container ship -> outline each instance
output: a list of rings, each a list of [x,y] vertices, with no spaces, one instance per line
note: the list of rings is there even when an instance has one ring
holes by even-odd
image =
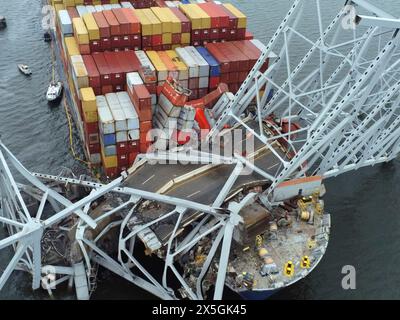
[[[38,287],[40,274],[59,285],[66,281],[75,286],[78,299],[88,299],[94,291],[98,265],[107,269],[162,299],[201,299],[208,298],[221,299],[225,286],[247,299],[262,299],[304,278],[318,265],[328,247],[330,228],[330,215],[325,212],[322,197],[325,193],[322,175],[300,176],[275,184],[274,176],[278,176],[282,167],[279,161],[290,163],[296,161],[296,153],[291,146],[291,140],[303,134],[302,124],[291,117],[280,118],[272,113],[257,122],[257,104],[262,100],[268,104],[277,95],[265,79],[260,77],[253,88],[248,87],[256,71],[261,75],[267,72],[277,56],[248,31],[246,15],[232,4],[215,1],[170,1],[156,0],[124,1],[53,0],[49,3],[55,8],[55,27],[52,31],[57,72],[65,88],[64,104],[78,130],[87,162],[94,177],[79,178],[29,173],[2,143],[1,151],[39,191],[34,192],[29,188],[14,190],[26,204],[26,212],[39,212],[35,222],[28,217],[29,233],[42,232],[35,241],[41,256],[34,261],[42,264],[33,268],[34,288]],[[230,135],[240,130],[239,143],[231,150],[224,144],[218,144],[218,152],[205,152],[190,145],[194,141],[205,142],[217,126]],[[13,204],[7,195],[2,195],[3,216]],[[231,105],[240,95],[243,99],[239,104],[243,111],[228,112]],[[164,265],[163,270],[155,272],[153,268],[154,261]],[[308,165],[303,161],[298,168],[300,174]],[[274,190],[272,199],[264,195],[270,188]],[[227,113],[233,118],[220,123]],[[15,230],[10,227],[7,232],[15,235]],[[53,197],[65,210],[54,204]],[[245,168],[252,170],[243,175]],[[52,291],[51,284],[45,288]]]

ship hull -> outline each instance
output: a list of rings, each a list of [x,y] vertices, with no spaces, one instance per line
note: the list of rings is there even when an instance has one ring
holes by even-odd
[[[273,290],[246,290],[238,292],[237,292],[240,296],[242,298],[245,300],[256,300],[260,301],[261,300],[265,300],[269,298],[273,295],[280,291],[282,289],[275,289]]]

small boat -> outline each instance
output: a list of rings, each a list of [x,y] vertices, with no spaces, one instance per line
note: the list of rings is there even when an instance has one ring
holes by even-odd
[[[57,101],[61,98],[63,90],[63,86],[62,82],[58,81],[59,82],[51,82],[49,86],[46,94],[46,98],[48,102],[53,102]]]
[[[4,16],[0,16],[0,30],[5,28],[7,27],[6,18]]]
[[[29,67],[29,66],[22,64],[18,64],[18,67],[21,72],[26,75],[27,75],[27,76],[32,74],[32,72],[30,68]]]
[[[51,34],[49,32],[45,32],[47,33],[44,33],[44,41],[46,42],[50,42],[52,41]]]

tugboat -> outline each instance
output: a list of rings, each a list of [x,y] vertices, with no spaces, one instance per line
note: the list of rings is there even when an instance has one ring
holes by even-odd
[[[53,103],[59,101],[60,97],[61,98],[63,90],[63,86],[62,82],[58,81],[59,82],[51,82],[49,86],[47,91],[46,98],[49,103]]]
[[[17,65],[20,71],[27,76],[29,76],[33,73],[32,72],[29,66],[28,66],[24,64],[19,64]]]
[[[5,29],[7,27],[6,18],[4,16],[0,16],[0,30],[3,29]]]

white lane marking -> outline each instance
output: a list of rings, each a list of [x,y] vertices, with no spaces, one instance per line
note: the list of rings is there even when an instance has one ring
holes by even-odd
[[[142,185],[144,185],[156,176],[154,175],[151,176],[151,177],[142,183]]]
[[[190,198],[197,194],[201,192],[200,190],[198,191],[197,191],[192,194],[186,197],[189,198]]]
[[[268,170],[269,170],[279,165],[279,163],[277,163],[267,169]]]

